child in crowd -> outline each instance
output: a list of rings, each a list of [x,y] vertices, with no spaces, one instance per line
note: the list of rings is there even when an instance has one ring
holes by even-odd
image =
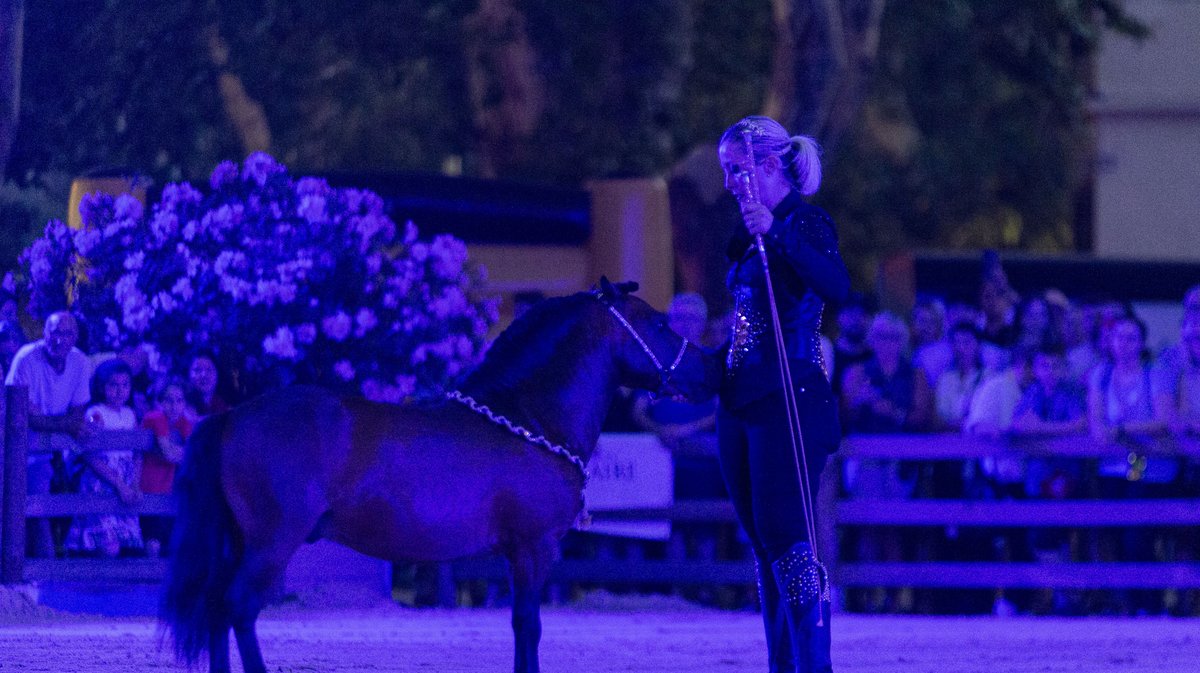
[[[132,371],[127,364],[118,359],[110,359],[98,365],[91,381],[93,405],[85,411],[85,420],[101,430],[131,430],[136,428],[136,417],[130,405]],[[111,557],[140,550],[143,545],[137,516],[131,515],[88,515],[77,517],[70,528],[65,546],[73,552]],[[132,450],[83,453],[82,460],[86,468],[81,475],[80,493],[117,495],[123,504],[132,505],[142,499],[137,477],[137,460]]]
[[[158,451],[146,454],[142,463],[141,490],[148,494],[170,494],[176,467],[184,456],[184,445],[192,430],[192,423],[185,399],[185,384],[179,377],[169,376],[157,380],[151,390],[151,400],[154,407],[143,419],[142,426],[152,431],[156,438]],[[157,556],[170,537],[171,520],[165,517],[147,516],[142,518],[142,529],[148,555]]]

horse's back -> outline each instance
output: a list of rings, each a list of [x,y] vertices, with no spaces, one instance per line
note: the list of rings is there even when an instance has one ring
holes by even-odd
[[[311,526],[328,505],[337,475],[345,471],[350,455],[353,420],[341,397],[329,391],[309,386],[294,386],[260,396],[230,411],[222,438],[221,469],[222,481],[228,502],[248,541],[277,534],[282,529]]]

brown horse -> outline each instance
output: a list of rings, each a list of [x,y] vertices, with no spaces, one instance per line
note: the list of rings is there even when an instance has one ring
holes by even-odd
[[[229,630],[233,630],[246,672],[266,672],[254,627],[265,596],[301,543],[325,538],[378,558],[401,561],[443,561],[490,551],[504,555],[511,565],[516,672],[537,672],[541,594],[558,541],[581,511],[586,465],[618,385],[697,397],[711,395],[720,374],[718,363],[669,329],[663,316],[629,293],[637,284],[614,286],[603,278],[597,291],[544,301],[502,333],[479,367],[442,403],[417,408],[383,404],[300,386],[279,390],[201,423],[193,434],[176,484],[179,512],[161,618],[171,632],[179,659],[194,665],[207,650],[211,671],[230,671]]]

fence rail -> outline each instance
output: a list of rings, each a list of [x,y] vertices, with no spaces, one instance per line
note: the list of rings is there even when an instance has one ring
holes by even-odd
[[[991,440],[946,435],[850,436],[822,476],[818,546],[837,586],[905,586],[954,588],[1035,587],[1078,588],[1200,588],[1200,562],[1154,563],[1044,563],[940,562],[888,563],[844,561],[837,556],[839,531],[857,526],[1081,528],[1150,526],[1200,527],[1200,493],[1186,499],[1116,501],[1112,500],[998,501],[855,499],[840,494],[843,471],[847,460],[959,461],[986,458],[1055,458],[1096,459],[1125,456],[1132,450],[1152,456],[1200,459],[1200,441],[1195,439],[1135,438],[1124,444],[1098,444],[1087,437],[1033,438]],[[25,559],[25,518],[102,514],[171,515],[175,508],[170,496],[147,495],[136,505],[126,506],[113,496],[26,494],[25,470],[27,453],[60,449],[59,440],[40,436],[31,444],[28,439],[28,397],[24,388],[8,386],[0,397],[0,509],[0,583],[57,578],[156,582],[164,576],[165,563],[157,559]],[[753,563],[745,561],[565,560],[555,564],[552,580],[606,583],[739,584],[754,581]],[[681,501],[669,507],[594,511],[592,516],[599,521],[671,520],[677,522],[729,523],[736,519],[728,501]],[[448,578],[502,580],[508,576],[504,562],[494,557],[456,561],[443,567]],[[83,451],[150,450],[155,443],[147,431],[98,433]]]

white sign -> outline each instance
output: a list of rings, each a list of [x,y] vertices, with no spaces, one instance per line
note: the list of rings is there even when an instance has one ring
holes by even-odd
[[[649,508],[670,507],[673,503],[673,468],[671,455],[652,434],[611,433],[601,435],[596,450],[588,464],[590,477],[585,492],[586,507],[590,512],[643,507]],[[620,536],[647,539],[669,539],[671,526],[669,521],[656,520],[643,522],[594,522],[586,531]]]

